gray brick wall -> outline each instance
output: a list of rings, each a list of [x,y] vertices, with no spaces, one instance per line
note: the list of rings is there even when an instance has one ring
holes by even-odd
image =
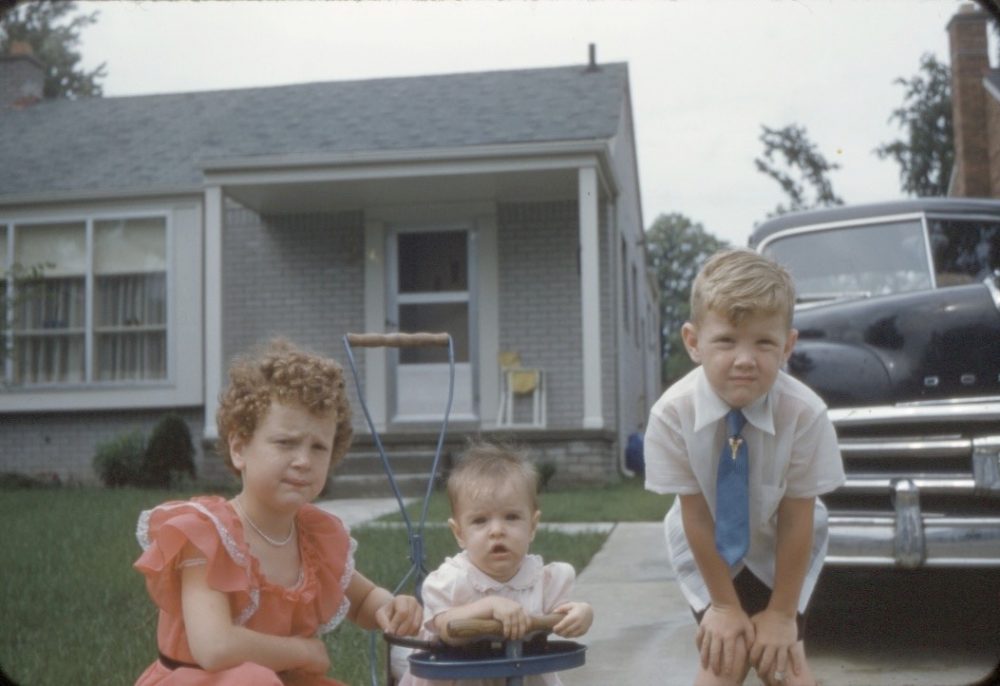
[[[126,411],[117,410],[104,412],[90,412],[31,414],[8,414],[4,416],[0,437],[0,472],[17,472],[34,476],[55,474],[64,483],[99,483],[98,478],[91,465],[98,445],[126,432],[139,430],[148,436],[155,423],[166,412],[158,410]],[[204,453],[199,437],[203,435],[202,408],[181,408],[176,410],[188,423],[196,449],[196,466],[200,476],[206,469]],[[208,464],[208,471],[212,472],[213,466]]]
[[[577,250],[579,239],[576,200],[560,202],[501,204],[498,209],[499,223],[499,350],[519,352],[523,366],[543,368],[546,376],[548,424],[550,428],[579,427],[582,421],[581,330],[580,291]]]
[[[352,420],[357,431],[363,426],[363,417],[359,409],[342,342],[344,333],[364,330],[363,215],[360,211],[263,216],[231,203],[227,206],[223,242],[223,327],[224,365],[234,356],[276,336],[283,336],[304,347],[332,357],[343,363],[354,411]]]

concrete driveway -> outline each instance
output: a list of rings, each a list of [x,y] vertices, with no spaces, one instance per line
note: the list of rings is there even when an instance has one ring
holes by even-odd
[[[813,669],[823,686],[964,686],[982,679],[1000,660],[1000,573],[875,573],[863,571],[827,570],[815,594],[806,643]],[[692,684],[695,672],[694,621],[668,568],[661,523],[619,524],[592,562],[578,577],[577,596],[594,604],[595,625],[582,641],[588,645],[587,665],[560,675],[566,686]],[[757,682],[752,675],[746,683]]]

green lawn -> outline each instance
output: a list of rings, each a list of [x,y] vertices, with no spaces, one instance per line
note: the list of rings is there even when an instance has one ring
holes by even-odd
[[[644,490],[641,479],[629,479],[613,485],[585,488],[556,490],[543,492],[540,497],[541,522],[619,522],[658,521],[662,520],[672,501],[672,497],[655,494]],[[446,493],[437,492],[432,495],[428,512],[427,522],[445,522],[451,514]],[[422,501],[409,505],[408,511],[414,522],[419,517]],[[402,519],[398,513],[382,516],[381,521],[392,521]]]
[[[167,499],[187,497],[190,493],[134,490],[68,489],[0,490],[0,519],[3,523],[3,543],[0,547],[0,664],[6,674],[19,684],[131,684],[156,655],[154,606],[146,594],[142,577],[130,567],[140,552],[134,533],[138,513]],[[358,526],[351,531],[359,543],[356,567],[382,585],[394,587],[409,567],[406,534],[403,530]],[[327,638],[333,665],[331,675],[349,684],[369,684],[366,634],[347,624]],[[550,560],[565,560],[581,570],[603,543],[605,536],[597,533],[571,535],[554,532],[539,532],[532,549]],[[601,491],[588,491],[589,495],[545,494],[545,508],[566,501],[561,508],[566,517],[589,501],[587,520],[593,520],[611,497]],[[427,567],[433,570],[445,555],[456,552],[454,542],[448,529],[439,527],[426,531]],[[639,501],[638,489],[631,493]],[[385,671],[380,661],[378,673]]]

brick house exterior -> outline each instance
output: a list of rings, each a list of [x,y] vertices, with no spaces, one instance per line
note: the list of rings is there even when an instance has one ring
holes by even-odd
[[[990,69],[987,36],[989,15],[970,4],[964,4],[948,24],[951,67],[955,161],[948,195],[960,197],[987,197],[1000,198],[1000,70]]]
[[[230,357],[277,334],[345,362],[344,333],[403,329],[406,322],[451,322],[462,355],[449,441],[453,451],[471,434],[517,439],[556,467],[557,480],[602,482],[619,477],[625,437],[641,423],[659,390],[658,321],[655,286],[646,274],[635,142],[626,64],[567,67],[68,101],[44,101],[24,106],[0,100],[0,259],[7,294],[14,294],[13,267],[39,260],[56,265],[44,275],[51,301],[33,314],[19,305],[4,336],[9,349],[0,392],[0,472],[53,473],[64,480],[94,481],[91,461],[96,444],[129,429],[147,430],[166,411],[179,411],[199,438],[198,471],[211,479],[226,474],[212,453],[216,402]],[[432,406],[441,372],[433,362],[411,363],[383,350],[355,351],[368,405],[387,446],[399,453],[425,451],[436,439],[437,422],[419,411],[426,393]],[[499,422],[503,375],[497,356],[516,351],[524,366],[544,371],[545,424],[525,421],[532,398],[517,397],[513,422]],[[370,451],[371,442],[353,389],[356,454]],[[24,69],[38,61],[13,56],[0,63],[0,84],[8,66],[22,94]],[[406,278],[436,285],[409,288]]]

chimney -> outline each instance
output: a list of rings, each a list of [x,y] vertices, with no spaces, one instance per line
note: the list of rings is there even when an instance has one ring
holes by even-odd
[[[949,195],[964,197],[989,197],[990,183],[987,127],[986,92],[982,81],[989,69],[987,30],[988,15],[970,4],[963,4],[947,26],[949,32],[955,159],[955,166]]]
[[[10,44],[7,55],[0,55],[0,112],[7,109],[19,109],[30,106],[42,99],[45,76],[45,66],[35,58],[29,44],[21,41],[15,41]]]
[[[588,47],[588,65],[585,71],[588,72],[594,72],[599,71],[596,59],[596,43],[590,43]]]

